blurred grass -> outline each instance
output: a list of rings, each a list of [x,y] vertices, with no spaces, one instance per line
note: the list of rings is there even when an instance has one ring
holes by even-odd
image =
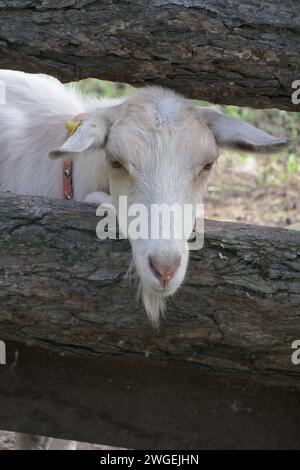
[[[115,83],[107,81],[100,80],[91,78],[74,83],[81,91],[81,92],[89,94],[93,96],[99,97],[114,98],[122,97],[130,94],[134,91],[133,87],[127,84],[119,83]]]

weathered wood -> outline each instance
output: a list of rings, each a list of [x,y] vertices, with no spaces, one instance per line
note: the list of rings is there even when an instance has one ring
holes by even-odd
[[[192,98],[205,99],[212,102],[261,107],[275,107],[299,112],[300,106],[291,103],[292,82],[300,78],[300,15],[299,2],[295,0],[229,0],[225,2],[221,0],[141,0],[137,1],[119,0],[0,0],[0,67],[27,71],[48,73],[66,81],[71,81],[91,77],[127,82],[136,85],[158,83],[177,89]]]
[[[263,379],[279,380],[287,384],[300,384],[300,367],[291,363],[291,343],[300,337],[300,234],[287,230],[210,221],[206,222],[205,247],[199,251],[192,251],[188,273],[184,285],[169,303],[167,316],[158,332],[150,326],[145,314],[136,299],[136,287],[124,278],[130,262],[130,246],[126,240],[99,241],[95,233],[97,220],[94,207],[85,204],[40,198],[19,197],[1,193],[0,202],[0,339],[40,345],[58,352],[68,351],[76,354],[104,356],[140,357],[196,366],[222,372],[234,372],[241,375],[251,373]]]
[[[144,357],[85,357],[56,354],[40,348],[8,343],[8,357],[6,366],[0,366],[0,429],[26,432],[135,449],[299,449],[300,409],[299,391],[292,388],[257,383],[253,377],[244,378],[211,374],[196,367],[163,362],[151,361]]]

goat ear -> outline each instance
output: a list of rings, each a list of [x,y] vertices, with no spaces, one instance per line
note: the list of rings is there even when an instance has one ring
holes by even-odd
[[[105,121],[104,117],[96,119],[88,119],[81,122],[81,123],[75,131],[65,142],[61,147],[53,150],[49,153],[49,157],[53,159],[64,158],[71,160],[84,153],[85,152],[94,148],[100,148],[104,143],[106,139],[108,128],[107,124]]]
[[[281,148],[289,143],[288,139],[284,137],[275,137],[249,124],[227,116],[213,108],[201,108],[201,116],[214,135],[218,145],[254,152],[271,152],[280,150]]]

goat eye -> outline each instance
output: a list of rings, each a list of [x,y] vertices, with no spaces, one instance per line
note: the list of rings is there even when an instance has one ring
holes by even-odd
[[[208,163],[203,167],[203,170],[207,171],[211,169],[212,169],[214,163],[212,162]]]
[[[121,162],[117,160],[114,160],[110,162],[112,167],[115,168],[119,169],[123,167],[122,163]]]

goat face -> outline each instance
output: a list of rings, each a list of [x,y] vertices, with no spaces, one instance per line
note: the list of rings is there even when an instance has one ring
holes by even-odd
[[[175,292],[184,280],[188,262],[188,239],[195,221],[195,209],[192,217],[188,222],[189,227],[181,237],[174,237],[174,217],[168,218],[170,238],[161,237],[162,226],[165,221],[160,217],[153,219],[152,207],[164,204],[169,207],[182,208],[186,205],[194,206],[202,201],[210,171],[218,156],[218,145],[226,145],[256,151],[279,147],[286,140],[273,137],[249,125],[228,117],[211,108],[200,109],[172,92],[158,88],[150,88],[138,92],[121,104],[97,111],[86,117],[74,135],[68,139],[61,148],[51,152],[51,157],[73,158],[77,153],[95,152],[95,158],[99,158],[99,147],[105,150],[107,168],[112,201],[118,213],[120,196],[126,196],[129,210],[135,204],[143,205],[146,210],[148,226],[146,236],[137,239],[129,236],[132,248],[134,265],[140,280],[142,296],[147,313],[153,323],[158,324],[160,314],[164,309],[164,299]],[[153,232],[160,235],[153,239]],[[119,211],[118,216],[120,221],[122,215]]]

